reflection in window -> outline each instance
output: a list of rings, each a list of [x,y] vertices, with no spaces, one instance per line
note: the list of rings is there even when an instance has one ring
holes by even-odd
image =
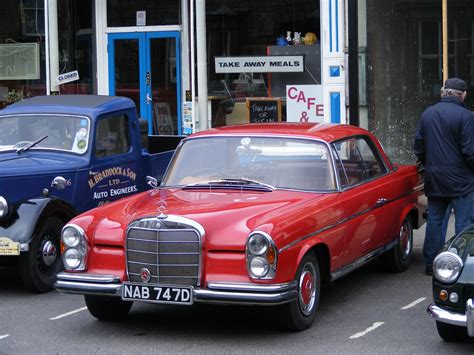
[[[97,125],[95,153],[95,157],[101,158],[128,152],[130,149],[130,137],[128,121],[128,117],[125,115],[119,115],[117,116],[112,116],[101,119]]]

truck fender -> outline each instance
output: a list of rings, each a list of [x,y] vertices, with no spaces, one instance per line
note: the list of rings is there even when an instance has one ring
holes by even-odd
[[[20,204],[17,208],[13,216],[2,226],[0,226],[0,237],[6,237],[22,245],[22,250],[24,250],[23,244],[29,244],[31,241],[37,226],[42,220],[50,216],[55,216],[59,218],[65,223],[77,215],[77,211],[70,206],[67,202],[56,198],[39,198],[35,199],[30,199]]]

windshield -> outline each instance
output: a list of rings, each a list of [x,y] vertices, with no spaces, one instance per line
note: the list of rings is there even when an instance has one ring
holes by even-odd
[[[56,115],[24,115],[22,116],[10,116],[0,117],[0,151],[13,150],[18,150],[29,146],[43,137],[47,137],[36,144],[35,144],[28,149],[50,149],[66,151],[82,154],[87,151],[88,145],[90,126],[89,120],[83,117]]]
[[[336,186],[332,166],[326,145],[320,142],[310,140],[286,138],[256,137],[240,136],[242,137],[212,137],[191,139],[184,142],[176,153],[161,186],[180,186],[201,183],[211,183],[226,180],[251,180],[279,188],[318,191],[328,191],[335,190]]]

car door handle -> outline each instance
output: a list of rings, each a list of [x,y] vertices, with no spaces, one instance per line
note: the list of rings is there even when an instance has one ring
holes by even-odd
[[[90,172],[89,170],[89,177],[92,177],[98,174],[100,172],[96,172],[91,170]]]
[[[385,205],[388,201],[386,198],[379,198],[376,202],[376,206],[381,206]]]

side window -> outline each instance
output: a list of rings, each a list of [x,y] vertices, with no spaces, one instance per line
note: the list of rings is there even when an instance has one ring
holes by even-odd
[[[128,118],[125,114],[117,115],[105,117],[100,119],[97,126],[95,150],[95,155],[97,158],[101,158],[124,153],[128,152],[130,149],[130,136]]]
[[[373,149],[364,138],[358,137],[335,143],[333,146],[334,153],[336,161],[336,165],[341,183],[342,187],[352,186],[364,181],[385,173],[385,169],[380,159]]]

